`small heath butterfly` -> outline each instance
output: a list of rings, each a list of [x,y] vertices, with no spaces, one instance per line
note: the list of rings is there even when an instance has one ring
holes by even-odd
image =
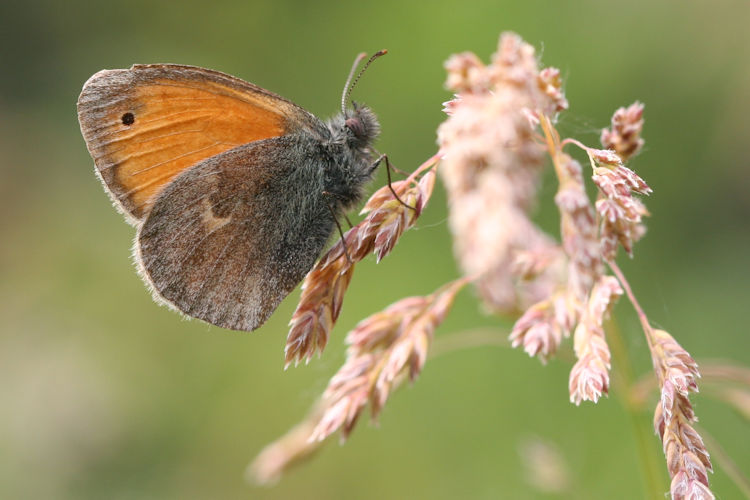
[[[364,55],[357,57],[342,94],[341,113],[325,122],[281,96],[230,75],[198,67],[167,64],[135,65],[128,69],[99,71],[86,82],[78,100],[78,114],[81,130],[96,167],[95,171],[115,205],[137,229],[133,252],[140,275],[151,289],[155,299],[190,316],[224,328],[249,331],[259,327],[309,271],[329,240],[340,216],[362,199],[364,185],[371,179],[378,162],[371,147],[380,130],[376,116],[367,106],[345,105],[353,85],[352,76]],[[372,56],[359,74],[375,59],[386,52],[381,51]]]

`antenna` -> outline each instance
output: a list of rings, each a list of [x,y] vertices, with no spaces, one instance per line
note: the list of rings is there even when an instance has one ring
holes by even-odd
[[[342,95],[341,104],[342,113],[345,113],[346,102],[352,90],[366,70],[374,60],[386,54],[388,50],[384,49],[377,52],[371,56],[354,80],[352,81],[353,76],[360,62],[366,57],[366,53],[361,53],[356,57],[347,79]]]

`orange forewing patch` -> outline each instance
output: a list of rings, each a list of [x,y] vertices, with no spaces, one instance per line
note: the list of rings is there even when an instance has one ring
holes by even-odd
[[[112,196],[125,213],[139,221],[148,213],[159,192],[179,173],[205,159],[242,144],[288,133],[301,124],[293,119],[304,118],[305,112],[284,99],[253,85],[221,73],[194,67],[167,65],[135,66],[129,70],[111,70],[97,73],[85,85],[79,101],[79,117],[83,134],[101,177]]]
[[[133,125],[122,124],[122,113],[115,111],[108,117],[115,130],[113,135],[101,143],[102,154],[110,156],[114,173],[113,179],[124,205],[132,209],[134,216],[139,217],[149,209],[155,195],[180,172],[202,160],[242,144],[284,134],[282,116],[255,106],[246,105],[234,98],[189,87],[180,87],[160,82],[155,85],[143,86],[136,89],[133,102],[135,108]]]

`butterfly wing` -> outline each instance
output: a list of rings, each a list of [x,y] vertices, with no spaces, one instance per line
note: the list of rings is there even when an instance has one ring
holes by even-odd
[[[318,141],[305,134],[294,134],[251,143],[225,152],[205,160],[178,175],[160,194],[139,230],[136,245],[136,254],[142,276],[152,286],[155,296],[188,315],[221,327],[238,330],[253,330],[263,323],[288,293],[297,285],[312,266],[332,233],[334,222],[323,197],[323,160],[313,154]]]
[[[314,133],[322,126],[319,120],[301,108],[277,95],[237,78],[218,72],[197,67],[165,64],[136,65],[128,69],[100,71],[87,81],[78,100],[78,114],[82,132],[101,179],[111,197],[132,224],[142,220],[151,208],[158,194],[179,174],[200,161],[240,145],[305,129]]]

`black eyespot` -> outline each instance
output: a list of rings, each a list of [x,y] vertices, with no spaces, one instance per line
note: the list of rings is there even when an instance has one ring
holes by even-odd
[[[135,117],[133,113],[129,112],[123,114],[121,118],[123,124],[128,126],[133,124],[135,120]]]

